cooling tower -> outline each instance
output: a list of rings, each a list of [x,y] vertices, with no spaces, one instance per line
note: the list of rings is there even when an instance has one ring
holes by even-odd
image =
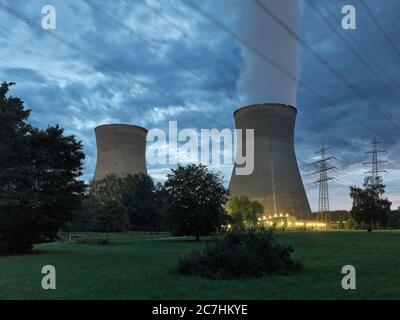
[[[287,214],[303,219],[312,219],[312,214],[299,171],[294,148],[294,132],[297,110],[292,106],[280,104],[259,104],[240,108],[234,114],[237,129],[254,129],[254,171],[249,175],[236,175],[234,170],[238,167],[236,163],[231,179],[229,189],[233,195],[246,196],[261,203],[264,208],[264,215]],[[245,131],[243,131],[243,142],[242,147],[243,151],[238,148],[237,153],[241,152],[245,156]]]
[[[119,125],[103,125],[95,128],[97,147],[97,163],[94,177],[94,181],[100,181],[108,175],[114,174],[121,178],[131,174],[143,173],[147,174],[145,159],[145,154],[147,130],[138,126],[117,124]]]

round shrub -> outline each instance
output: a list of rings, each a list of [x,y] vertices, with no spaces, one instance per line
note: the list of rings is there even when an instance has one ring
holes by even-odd
[[[187,256],[183,258],[179,261],[177,272],[183,275],[197,276],[214,279],[236,279],[248,277],[258,277],[268,275],[287,275],[295,271],[299,270],[302,266],[300,262],[291,258],[291,253],[295,250],[290,246],[282,245],[277,242],[272,231],[264,230],[242,230],[229,232],[212,245],[208,245],[203,251],[193,251]]]

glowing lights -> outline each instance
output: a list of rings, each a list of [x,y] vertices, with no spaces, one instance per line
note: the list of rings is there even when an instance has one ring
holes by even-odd
[[[277,214],[262,215],[257,218],[260,226],[271,228],[276,228],[282,230],[288,229],[291,230],[311,230],[320,231],[329,229],[329,224],[324,222],[318,221],[306,220],[302,221],[297,219],[297,218],[286,213],[275,213]]]

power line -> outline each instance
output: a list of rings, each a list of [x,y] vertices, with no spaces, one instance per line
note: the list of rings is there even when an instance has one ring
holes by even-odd
[[[379,30],[382,34],[389,45],[393,50],[400,59],[400,52],[398,48],[396,46],[391,38],[387,33],[383,27],[375,17],[372,12],[368,5],[362,0],[359,0],[360,4],[363,6],[367,13],[374,23]]]
[[[339,80],[352,92],[360,99],[366,102],[369,107],[375,110],[379,113],[396,127],[400,128],[400,125],[395,122],[388,114],[380,109],[383,109],[381,105],[377,103],[373,104],[360,93],[354,84],[347,80],[347,78],[333,68],[328,61],[325,60],[319,53],[319,52],[312,47],[302,38],[289,26],[283,21],[267,6],[260,0],[252,0],[261,11],[268,16],[272,18],[275,23],[277,24],[294,39],[305,49],[313,55],[325,68]],[[375,107],[378,105],[379,109]]]
[[[351,32],[347,32],[347,36],[351,38],[352,43],[356,44],[360,51],[366,56],[369,61],[373,62],[373,65],[378,68],[381,72],[387,76],[394,85],[395,83],[397,87],[400,87],[400,83],[396,78],[392,76],[385,70],[377,59],[376,59],[370,54],[368,52],[364,47],[360,40],[352,33]],[[327,12],[329,15],[334,16],[334,13],[330,10],[328,6],[323,7]]]
[[[181,100],[176,98],[165,92],[158,89],[154,86],[149,86],[139,81],[134,77],[130,75],[129,76],[123,71],[118,68],[112,64],[105,61],[99,58],[90,52],[70,41],[55,33],[50,30],[45,30],[38,24],[34,22],[27,17],[19,13],[15,10],[4,5],[0,3],[0,9],[1,9],[10,15],[17,18],[25,23],[30,27],[34,28],[42,32],[67,46],[88,56],[100,64],[116,73],[120,74],[125,82],[128,78],[141,86],[159,94],[161,97],[165,97],[173,101],[178,104],[182,104]]]
[[[173,63],[193,76],[203,82],[207,85],[209,85],[208,80],[198,73],[194,71],[190,68],[185,66],[172,56],[165,52],[161,52],[159,47],[152,43],[151,41],[147,40],[145,36],[136,31],[126,24],[119,19],[109,14],[101,8],[93,3],[89,0],[83,0],[85,3],[103,15],[111,20],[122,28],[126,30],[129,34],[134,36],[140,40],[149,48],[153,50],[157,53],[168,59]],[[223,91],[219,92],[230,100],[232,98],[228,94]],[[205,117],[215,122],[215,119],[205,113],[202,113]]]
[[[210,56],[221,66],[231,74],[231,75],[236,76],[237,74],[235,70],[221,59],[201,42],[193,37],[181,27],[166,16],[162,13],[155,7],[146,0],[143,0],[143,4],[151,10],[155,14],[158,16],[175,30],[179,32],[181,36],[191,41],[196,43]],[[251,87],[259,93],[261,98],[265,94],[258,88],[256,84],[251,81],[246,81]],[[125,7],[129,9],[128,4],[123,0],[119,0]],[[159,28],[154,27],[158,29],[159,34],[162,34]]]
[[[336,106],[335,104],[319,94],[314,88],[306,84],[274,61],[253,45],[236,33],[224,25],[215,17],[200,7],[195,3],[191,0],[182,0],[185,4],[194,10],[207,19],[213,24],[223,31],[228,34],[235,39],[242,45],[250,50],[266,62],[285,75],[290,79],[296,82],[302,87],[309,91],[317,97],[326,104],[334,107],[338,107],[340,111],[356,123],[369,131],[373,132],[378,136],[382,137],[381,133],[378,132],[374,129],[368,126],[354,117],[351,113],[348,112],[339,105]]]
[[[369,62],[360,54],[353,48],[351,44],[338,30],[330,21],[312,0],[306,0],[309,4],[314,10],[328,26],[340,39],[351,52],[362,62],[371,73],[375,77],[380,81],[385,88],[393,94],[396,98],[400,100],[400,95],[392,89],[388,83],[381,77],[379,73],[374,70]],[[398,121],[400,121],[399,119],[388,112],[389,115],[394,118]],[[386,75],[386,72],[382,73]]]
[[[6,32],[4,33],[9,33],[25,42],[30,44],[30,45],[39,49],[40,50],[61,60],[61,61],[65,61],[65,58],[40,46],[36,44],[32,41],[12,31],[5,27],[0,25],[0,29],[2,29]],[[79,69],[82,67],[73,62],[69,61],[68,62],[68,63]]]
[[[229,35],[237,41],[242,45],[254,53],[268,64],[272,66],[279,71],[294,81],[317,97],[326,104],[335,107],[336,105],[331,101],[322,96],[312,87],[308,85],[275,62],[256,47],[235,32],[231,30],[217,19],[217,18],[209,13],[203,9],[198,5],[191,0],[182,0],[184,4],[185,4],[193,10],[204,17],[221,30]],[[337,105],[340,111],[356,123],[369,131],[373,132],[382,137],[381,133],[378,132],[357,119],[350,113],[348,112],[339,105]]]
[[[44,31],[41,27],[35,24],[25,17],[19,14],[18,14],[15,10],[7,8],[10,10],[5,10],[12,15],[17,17],[17,18],[21,19],[29,25],[37,28],[41,31]],[[58,40],[62,42],[70,47],[74,49],[82,52],[86,54],[90,53],[89,52],[76,45],[69,41],[59,36],[55,37],[57,41]],[[112,70],[116,71],[120,74],[125,75],[125,73],[121,72],[118,68],[114,67],[113,68],[111,64],[106,63],[105,65],[112,68]],[[155,91],[162,96],[166,96],[165,93],[161,92],[154,88],[151,88],[151,90]],[[48,31],[45,31],[45,33],[53,37],[54,39],[54,37],[52,33]],[[97,58],[93,55],[89,55],[93,57],[94,57],[101,62],[102,60]],[[140,83],[141,86],[146,87],[150,87]],[[168,95],[168,98],[173,99],[177,99],[172,97]],[[177,101],[180,105],[181,101],[179,100],[174,100]],[[1,7],[6,8],[5,6],[1,5],[0,6]],[[347,143],[342,140],[342,143]],[[58,58],[60,58],[61,59],[62,58],[58,56]],[[333,138],[332,136],[329,137]],[[334,139],[338,140],[337,138]]]
[[[184,70],[190,74],[194,77],[204,82],[209,85],[208,80],[198,73],[190,68],[186,66],[169,54],[160,50],[161,49],[146,38],[146,37],[135,30],[123,22],[119,19],[108,13],[97,5],[92,3],[90,0],[82,0],[87,4],[94,9],[127,31],[129,35],[132,35],[139,39],[149,48],[156,51],[158,55],[159,54],[168,59],[180,68]]]
[[[381,5],[379,1],[374,2],[378,5],[381,10],[385,15],[388,20],[392,25],[396,31],[399,37],[400,35],[400,29],[387,10]]]

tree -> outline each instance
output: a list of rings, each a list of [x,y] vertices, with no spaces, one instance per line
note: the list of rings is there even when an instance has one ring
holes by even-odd
[[[224,188],[220,174],[209,170],[206,166],[202,165],[191,164],[185,167],[179,166],[168,175],[164,186],[166,194],[165,205],[165,221],[175,236],[195,236],[197,241],[199,241],[200,236],[208,235],[219,230],[226,221],[227,217],[225,211],[224,206],[228,198],[229,192]]]
[[[129,217],[124,206],[120,202],[116,200],[109,200],[99,206],[94,210],[93,215],[91,222],[91,228],[97,231],[108,232],[112,231],[114,232],[125,231],[130,230],[130,226]]]
[[[59,230],[67,225],[72,219],[75,213],[79,209],[84,192],[85,186],[84,182],[77,179],[82,175],[84,155],[81,142],[76,141],[75,136],[64,136],[63,130],[57,126],[41,130],[33,127],[26,122],[30,114],[30,110],[25,110],[22,99],[14,97],[5,97],[12,83],[2,83],[0,90],[0,253],[5,254],[25,253],[31,250],[33,244],[55,240]]]
[[[115,175],[110,175],[106,177],[101,181],[93,183],[92,189],[92,195],[98,199],[98,205],[100,207],[109,202],[118,202],[124,209],[129,218],[131,229],[136,230],[156,230],[160,228],[160,214],[162,202],[160,186],[156,187],[151,177],[142,173],[133,175],[129,175],[125,177],[118,177]]]
[[[253,227],[256,227],[258,220],[259,216],[263,213],[264,209],[262,205],[257,201],[251,201],[248,197],[244,196],[234,196],[229,199],[228,205],[228,210],[231,216],[236,218],[240,215],[242,219],[248,224],[249,224]]]
[[[155,230],[160,222],[159,208],[157,208],[156,197],[156,190],[153,179],[148,175],[141,173],[134,175],[129,175],[123,180],[121,191],[121,202],[126,209],[129,216],[131,225],[138,230]]]
[[[368,231],[372,231],[373,226],[376,225],[382,226],[386,225],[388,217],[390,213],[391,203],[387,198],[382,198],[385,191],[385,187],[382,182],[381,178],[376,179],[372,177],[366,177],[363,184],[363,188],[355,187],[350,187],[350,195],[353,200],[353,206],[351,211],[351,215],[357,223],[362,223],[368,225]]]
[[[250,201],[250,202],[245,212],[244,219],[252,224],[253,227],[256,227],[257,225],[258,220],[259,216],[263,213],[264,209],[262,205],[257,201]]]
[[[390,214],[388,218],[388,228],[393,229],[400,229],[400,207],[398,207],[397,210],[393,210]]]

